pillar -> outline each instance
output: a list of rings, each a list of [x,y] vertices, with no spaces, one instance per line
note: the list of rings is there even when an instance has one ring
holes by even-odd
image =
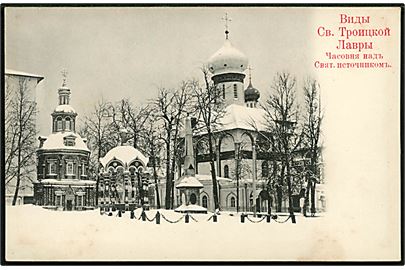
[[[129,173],[128,169],[127,171],[126,169],[123,174],[124,181],[124,185],[123,200],[125,204],[128,204],[128,198],[130,186]]]
[[[256,216],[256,196],[257,198],[256,191],[256,179],[257,175],[256,160],[256,138],[253,138],[252,145],[252,161],[253,165],[252,168],[253,174],[252,172],[253,196],[253,206],[254,216]]]
[[[234,145],[235,149],[235,169],[236,187],[236,209],[238,213],[239,211],[239,202],[240,198],[239,193],[239,179],[240,177],[239,172],[239,168],[240,150],[240,142],[235,143]]]
[[[218,138],[216,144],[216,153],[217,169],[217,174],[220,178],[221,176],[221,168],[220,151],[220,147],[221,139]]]

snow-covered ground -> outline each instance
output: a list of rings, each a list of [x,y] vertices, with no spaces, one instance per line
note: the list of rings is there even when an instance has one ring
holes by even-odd
[[[121,218],[116,216],[100,215],[100,210],[76,212],[67,212],[46,210],[38,206],[29,205],[6,207],[6,259],[11,260],[124,260],[128,261],[141,260],[173,260],[177,261],[192,260],[287,260],[295,259],[300,260],[314,259],[314,253],[322,255],[322,251],[316,250],[321,248],[322,243],[311,244],[318,235],[324,218],[305,218],[300,215],[297,216],[297,224],[293,224],[289,221],[283,224],[277,223],[273,220],[269,223],[265,221],[258,223],[252,223],[247,220],[242,224],[238,215],[227,213],[221,213],[218,217],[218,222],[206,221],[213,213],[192,215],[198,222],[191,219],[189,223],[185,223],[184,218],[176,224],[169,223],[162,218],[159,226],[154,222],[143,221],[136,219],[130,219],[130,213],[126,212]],[[183,214],[165,210],[161,210],[164,216],[173,221],[179,219]],[[156,210],[147,211],[147,216],[152,219],[155,215]],[[136,217],[140,216],[141,210],[137,209],[135,213]],[[287,217],[281,216],[280,221]],[[290,251],[293,244],[294,251]],[[308,246],[314,249],[308,250]]]

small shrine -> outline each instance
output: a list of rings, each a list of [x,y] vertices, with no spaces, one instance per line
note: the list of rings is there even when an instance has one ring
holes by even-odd
[[[203,184],[195,177],[194,158],[192,136],[191,118],[188,115],[185,121],[185,149],[184,174],[179,178],[179,183],[176,187],[180,193],[180,201],[181,205],[175,209],[176,212],[187,213],[207,213],[207,209],[199,205],[200,199],[200,191],[203,187]]]
[[[128,131],[125,129],[120,129],[121,145],[110,150],[104,157],[100,159],[101,168],[99,185],[98,189],[100,194],[99,201],[99,205],[104,211],[127,210],[133,210],[139,207],[146,209],[148,208],[148,181],[147,168],[148,158],[143,155],[139,150],[127,144],[128,136]]]

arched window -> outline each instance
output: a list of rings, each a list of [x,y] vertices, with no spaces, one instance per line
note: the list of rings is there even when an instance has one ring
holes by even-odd
[[[197,200],[197,198],[195,194],[193,192],[190,196],[190,203],[192,204],[196,204]]]
[[[230,166],[226,165],[224,167],[224,176],[225,178],[229,178],[229,167]]]
[[[73,175],[74,173],[74,166],[73,162],[68,162],[66,168],[66,174],[69,175]]]
[[[58,131],[62,130],[62,118],[60,117],[59,116],[56,120],[57,124],[57,128],[56,131]]]
[[[236,205],[235,201],[236,203],[235,197],[231,197],[230,200],[230,207],[235,207]]]
[[[71,120],[68,116],[65,120],[65,124],[66,130],[70,131],[71,129]]]
[[[202,198],[202,205],[204,208],[208,208],[208,199],[206,195],[205,194]]]
[[[238,97],[237,88],[237,84],[235,84],[233,85],[234,91],[234,98],[237,99]]]
[[[224,100],[225,98],[225,84],[223,84],[222,87],[222,94]]]
[[[263,161],[262,164],[262,176],[263,178],[268,177],[269,173],[269,165],[267,161]]]

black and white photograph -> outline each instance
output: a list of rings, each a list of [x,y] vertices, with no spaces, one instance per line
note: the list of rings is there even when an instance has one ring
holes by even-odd
[[[4,217],[4,263],[29,262],[330,262],[352,262],[375,261],[403,264],[401,245],[401,191],[400,101],[401,97],[401,38],[403,5],[365,6],[179,5],[61,5],[3,5],[3,124],[2,190]]]

